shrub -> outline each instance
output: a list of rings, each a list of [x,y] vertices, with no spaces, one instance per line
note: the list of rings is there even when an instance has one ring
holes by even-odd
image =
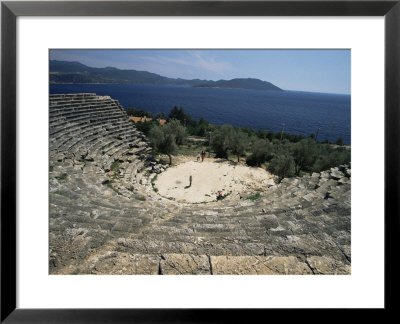
[[[335,144],[341,146],[345,145],[344,144],[344,139],[341,137],[340,137],[336,140]]]
[[[349,151],[334,150],[334,151],[325,150],[325,152],[320,156],[318,158],[314,164],[312,168],[314,172],[320,172],[343,164],[347,164],[349,163],[351,159],[351,155]]]
[[[288,154],[283,154],[281,155],[276,155],[270,162],[268,167],[268,171],[269,171],[278,177],[278,181],[281,182],[282,179],[287,177],[291,177],[295,175],[295,164],[294,160],[292,156]]]
[[[257,135],[257,134],[254,130],[253,128],[249,127],[242,127],[241,130],[242,131],[248,134],[249,137],[256,137]]]
[[[126,109],[126,113],[130,116],[144,117],[153,118],[153,115],[149,112],[142,110],[136,109],[132,107]]]
[[[296,175],[300,175],[300,171],[311,171],[317,157],[317,153],[316,144],[314,140],[310,139],[304,139],[299,142],[293,145],[293,156],[295,164],[295,171]]]
[[[146,136],[150,134],[149,133],[152,127],[155,126],[159,125],[159,122],[154,120],[152,121],[139,122],[135,124],[136,129],[140,131],[146,135]]]
[[[146,197],[139,195],[137,195],[133,197],[136,198],[134,199],[141,201],[146,201]]]
[[[251,147],[251,155],[246,159],[246,163],[250,166],[259,166],[263,163],[271,159],[272,157],[272,147],[269,141],[261,139],[256,139],[258,140],[255,140]]]
[[[246,198],[247,199],[253,201],[254,201],[261,198],[261,194],[258,192],[256,193],[251,195]]]

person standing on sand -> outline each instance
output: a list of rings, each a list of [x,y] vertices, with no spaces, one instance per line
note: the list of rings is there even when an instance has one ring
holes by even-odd
[[[202,151],[201,155],[202,163],[204,160],[205,156],[205,152],[203,151]]]
[[[192,175],[190,175],[189,180],[189,187],[191,187],[192,183]]]

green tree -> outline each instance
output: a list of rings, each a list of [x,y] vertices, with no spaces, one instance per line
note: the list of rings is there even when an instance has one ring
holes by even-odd
[[[248,147],[249,143],[249,138],[247,134],[237,129],[234,133],[231,143],[231,147],[232,153],[236,155],[238,160],[239,163],[240,161],[240,156],[243,155]]]
[[[154,126],[149,133],[149,137],[151,144],[154,149],[160,153],[168,155],[169,159],[169,164],[172,165],[172,154],[176,153],[178,148],[176,142],[176,140],[173,134],[165,132],[165,130],[159,126]]]
[[[333,148],[329,145],[321,145],[321,152],[313,166],[312,171],[319,172],[330,169],[331,167],[335,167],[344,164],[348,164],[351,160],[351,152],[345,148],[342,147],[338,148]]]
[[[338,137],[338,138],[335,143],[336,145],[343,146],[344,144],[344,139],[342,137]]]
[[[210,126],[208,122],[203,118],[200,118],[200,119],[197,123],[194,130],[193,135],[204,137],[208,136],[208,132],[210,128]]]
[[[156,112],[155,118],[158,119],[167,119],[166,114],[163,112],[158,112],[157,114]]]
[[[268,131],[266,137],[269,141],[273,141],[271,140],[275,139],[275,135],[273,131]]]
[[[253,137],[257,136],[257,134],[254,130],[253,128],[249,127],[242,127],[241,130],[242,131],[248,134],[249,137]]]
[[[174,119],[179,120],[183,125],[185,118],[185,113],[182,107],[178,108],[179,107],[175,106],[174,107],[171,111],[168,117],[168,121]]]
[[[182,126],[180,122],[177,120],[173,119],[163,126],[164,134],[167,135],[173,135],[175,139],[177,145],[182,145],[182,144],[184,140],[187,136],[187,132],[184,126]]]
[[[246,162],[248,165],[253,166],[259,166],[263,163],[272,158],[272,147],[271,143],[267,140],[261,139],[256,139],[251,146],[250,152],[251,152],[250,156],[247,157]]]
[[[295,164],[295,171],[296,175],[299,175],[301,170],[306,171],[311,171],[314,164],[317,158],[317,154],[316,143],[311,139],[302,139],[299,143],[294,144],[293,148],[293,152],[292,152]]]
[[[136,123],[135,125],[137,129],[138,130],[142,132],[147,136],[149,133],[149,132],[154,125],[158,125],[159,123],[160,122],[156,121],[152,120],[154,121],[150,121],[140,122]]]
[[[206,125],[202,124],[200,124],[196,129],[196,135],[198,136],[205,137],[207,135],[208,127]]]
[[[169,164],[172,165],[172,154],[174,154],[177,152],[178,148],[175,140],[174,135],[170,134],[166,134],[168,135],[165,135],[164,140],[159,147],[159,148],[160,153],[163,153],[168,155],[169,159]]]
[[[199,121],[199,125],[204,125],[208,126],[209,124],[202,116]]]
[[[153,149],[158,150],[158,148],[160,144],[164,139],[164,133],[162,129],[159,125],[153,125],[148,134],[148,137],[150,141],[150,143]]]
[[[286,153],[287,154],[277,155],[273,158],[271,160],[268,166],[268,171],[269,171],[278,177],[278,181],[280,182],[285,178],[294,176],[295,172],[295,163],[293,158],[290,154]]]
[[[266,139],[268,134],[267,131],[263,130],[264,129],[259,129],[257,132],[257,134],[258,138],[262,139]]]
[[[143,110],[139,110],[132,107],[126,109],[126,112],[128,115],[129,116],[144,117],[153,118],[153,115],[149,112]]]
[[[211,135],[211,146],[215,153],[217,158],[228,158],[228,151],[231,147],[235,132],[233,126],[225,124],[217,128],[216,129]]]

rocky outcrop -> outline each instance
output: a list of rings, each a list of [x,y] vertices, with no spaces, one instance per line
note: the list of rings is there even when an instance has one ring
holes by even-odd
[[[49,195],[50,227],[49,240],[50,244],[49,264],[50,274],[203,274],[207,275],[236,274],[350,274],[351,265],[351,166],[345,165],[322,172],[297,178],[285,179],[279,184],[264,189],[256,200],[242,199],[217,201],[205,204],[185,204],[162,198],[153,189],[152,182],[156,176],[151,170],[151,151],[145,138],[132,124],[119,104],[108,97],[100,97],[93,94],[55,95],[50,97],[50,191]]]

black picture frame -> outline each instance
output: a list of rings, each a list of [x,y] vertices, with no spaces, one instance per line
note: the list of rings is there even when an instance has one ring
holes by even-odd
[[[400,116],[399,112],[400,94],[400,0],[388,1],[280,1],[267,0],[263,1],[108,1],[77,1],[2,1],[1,6],[1,318],[1,322],[10,323],[131,323],[157,322],[168,323],[221,322],[235,322],[239,319],[238,312],[245,313],[255,319],[263,315],[264,310],[239,310],[215,309],[210,314],[209,310],[166,309],[16,309],[17,292],[16,288],[16,202],[16,78],[16,19],[20,16],[384,16],[385,20],[385,213],[385,310],[392,310],[397,306],[393,294],[399,282],[393,263],[397,255],[393,239],[399,237],[399,209],[400,205],[399,184],[399,159],[400,151],[399,138]]]

